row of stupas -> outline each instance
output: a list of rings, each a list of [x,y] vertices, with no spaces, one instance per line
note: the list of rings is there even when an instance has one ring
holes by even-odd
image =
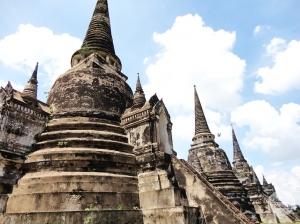
[[[37,100],[37,66],[23,92],[15,91],[10,83],[0,90],[1,151],[0,164],[0,223],[7,223],[139,223],[184,223],[229,224],[294,221],[299,219],[278,200],[273,185],[266,182],[260,184],[253,169],[244,158],[233,131],[234,151],[233,169],[226,154],[216,143],[207,123],[199,98],[195,88],[195,134],[187,161],[178,158],[173,146],[171,118],[163,101],[155,94],[147,101],[138,75],[135,94],[126,82],[127,76],[121,72],[122,66],[121,61],[115,53],[111,31],[107,0],[98,0],[89,26],[81,48],[75,52],[71,58],[71,69],[57,78],[50,91],[46,104]]]

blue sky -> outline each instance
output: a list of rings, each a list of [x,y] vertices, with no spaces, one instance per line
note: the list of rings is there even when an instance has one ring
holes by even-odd
[[[263,171],[267,180],[275,185],[279,196],[286,204],[300,204],[300,122],[300,65],[299,61],[300,55],[300,2],[295,0],[260,1],[256,0],[239,1],[229,0],[220,1],[212,0],[109,0],[111,24],[116,53],[122,61],[122,72],[129,77],[128,82],[134,91],[136,79],[136,73],[140,73],[142,85],[148,98],[155,93],[163,99],[172,117],[174,147],[180,157],[186,159],[193,135],[193,85],[197,85],[198,93],[211,129],[214,134],[221,133],[221,137],[216,137],[216,141],[226,152],[232,161],[231,123],[232,123],[244,155],[257,172],[260,179]],[[0,85],[4,87],[9,79],[15,88],[22,90],[33,70],[36,62],[40,61],[39,78],[39,99],[45,101],[45,92],[49,91],[53,80],[70,68],[70,59],[73,52],[80,47],[93,12],[96,0],[74,1],[45,0],[41,1],[34,0],[14,1],[5,0],[0,2],[1,13],[0,18]]]

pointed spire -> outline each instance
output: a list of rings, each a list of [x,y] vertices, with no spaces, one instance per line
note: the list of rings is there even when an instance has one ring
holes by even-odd
[[[37,78],[38,64],[40,63],[37,62],[35,69],[32,74],[31,79],[30,77],[31,82],[35,83],[36,85],[38,83]]]
[[[243,155],[238,142],[236,136],[232,125],[231,124],[232,130],[232,135],[233,143],[234,157],[233,161],[234,163],[238,161],[242,162],[246,162],[246,161]]]
[[[263,185],[268,185],[268,184],[263,174]]]
[[[72,66],[76,64],[75,60],[79,60],[83,57],[84,58],[95,52],[99,54],[108,62],[112,65],[115,65],[121,71],[121,62],[119,58],[115,55],[115,51],[111,31],[110,21],[107,0],[98,0],[90,23],[87,32],[80,50],[76,51],[73,55],[71,61]]]
[[[139,73],[137,73],[137,77],[136,88],[136,93],[138,91],[143,93],[143,91],[140,81]]]
[[[36,65],[36,66],[33,72],[31,77],[28,82],[25,86],[23,91],[22,94],[21,94],[24,99],[35,100],[37,99],[37,88],[38,84],[37,77],[38,65],[38,61]]]
[[[195,110],[195,135],[205,133],[211,133],[206,120],[201,104],[197,93],[196,86],[194,86],[194,92]]]
[[[145,104],[146,100],[145,95],[140,82],[139,73],[138,73],[136,85],[136,90],[134,96],[133,104],[132,109],[135,109],[140,108]]]
[[[107,0],[98,0],[88,29],[81,48],[85,47],[89,49],[98,49],[100,50],[108,53],[114,55],[115,53],[113,41],[111,33],[110,21],[108,7]]]

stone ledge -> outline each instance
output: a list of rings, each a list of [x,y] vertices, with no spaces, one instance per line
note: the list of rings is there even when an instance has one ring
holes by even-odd
[[[109,224],[113,223],[124,224],[139,224],[143,223],[143,216],[141,210],[103,210],[99,211],[80,211],[58,212],[29,213],[19,214],[15,213],[9,214],[0,214],[0,223],[7,224],[23,224],[28,223],[37,224],[41,223],[54,224],[76,223],[81,224],[87,223],[100,224]]]

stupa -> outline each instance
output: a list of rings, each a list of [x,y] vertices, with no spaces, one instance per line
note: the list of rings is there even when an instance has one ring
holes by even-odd
[[[194,142],[190,151],[189,162],[178,158],[173,146],[171,117],[163,101],[155,94],[147,100],[138,74],[134,95],[126,81],[128,77],[122,73],[122,64],[115,52],[111,31],[107,0],[98,0],[82,46],[71,56],[71,69],[58,77],[50,90],[46,104],[37,100],[37,66],[23,92],[15,91],[10,83],[0,90],[0,119],[1,129],[0,168],[3,175],[0,179],[0,223],[10,224],[29,223],[65,223],[138,224],[142,223],[153,224],[161,223],[210,224],[240,224],[257,223],[253,216],[246,191],[233,172],[225,152],[219,148],[207,124],[196,90],[195,94],[196,124]],[[24,129],[16,128],[11,133],[10,124],[25,120]],[[2,145],[7,139],[10,144]],[[12,114],[19,115],[12,118]]]

